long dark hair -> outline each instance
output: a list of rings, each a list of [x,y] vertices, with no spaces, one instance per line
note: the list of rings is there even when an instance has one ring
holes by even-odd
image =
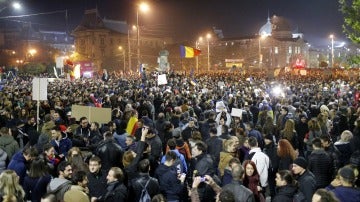
[[[39,178],[45,176],[49,174],[49,169],[44,158],[38,157],[32,161],[30,166],[29,173],[29,177],[34,178]]]

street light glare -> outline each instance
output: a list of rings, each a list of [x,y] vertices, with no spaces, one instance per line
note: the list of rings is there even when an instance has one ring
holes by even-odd
[[[21,5],[19,2],[14,2],[12,5],[14,9],[18,10],[21,9],[22,6]]]
[[[210,39],[211,38],[211,34],[209,32],[206,36],[207,39]]]
[[[139,6],[139,10],[143,12],[145,12],[149,11],[150,7],[149,9],[149,5],[143,2],[143,4],[142,2]]]

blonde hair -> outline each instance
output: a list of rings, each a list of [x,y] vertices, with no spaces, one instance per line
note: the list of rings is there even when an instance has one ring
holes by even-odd
[[[232,152],[234,151],[229,151],[230,147],[236,142],[230,139],[227,140],[225,140],[223,144],[224,151],[228,152]]]
[[[17,196],[19,198],[24,199],[25,195],[25,193],[22,187],[19,183],[19,180],[17,174],[12,170],[6,170],[2,172],[0,176],[0,192],[9,197],[10,201],[12,201],[13,196]]]
[[[353,137],[353,135],[351,131],[347,130],[343,131],[341,134],[341,138],[340,136],[341,141],[345,142],[349,142]]]

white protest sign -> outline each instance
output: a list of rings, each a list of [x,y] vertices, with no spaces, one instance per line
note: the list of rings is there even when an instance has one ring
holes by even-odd
[[[223,101],[220,101],[216,102],[216,112],[219,112],[226,111],[226,109],[225,105]]]
[[[158,75],[158,85],[163,85],[167,84],[167,81],[166,74],[160,74],[162,75]]]
[[[236,117],[240,117],[241,120],[242,118],[242,111],[244,110],[236,108],[232,108],[231,115],[232,116]]]
[[[47,100],[47,91],[48,79],[46,78],[33,78],[32,85],[32,100]]]
[[[225,85],[226,84],[222,81],[219,81],[218,83],[218,87],[224,87]]]

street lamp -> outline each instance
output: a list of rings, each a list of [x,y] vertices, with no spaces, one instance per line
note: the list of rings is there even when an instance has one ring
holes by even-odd
[[[331,67],[334,67],[334,36],[332,33],[329,37],[331,38]]]
[[[138,65],[140,65],[140,35],[139,18],[139,11],[143,12],[147,12],[149,9],[149,8],[148,4],[144,3],[140,3],[138,6],[136,15],[136,19],[137,35],[137,57]]]
[[[199,49],[200,42],[204,39],[202,37],[198,37],[200,38],[196,41],[195,48],[198,49]],[[199,65],[198,56],[196,56],[196,69],[199,74],[198,70],[199,72],[199,67],[198,69]]]
[[[259,58],[258,67],[261,68],[263,57],[262,58],[261,44],[261,40],[265,39],[267,36],[266,34],[261,34],[258,41],[259,45]]]
[[[124,50],[122,46],[119,46],[119,49],[122,53],[123,51],[123,71],[125,75],[126,69],[126,65],[125,56],[126,58],[125,52],[125,48]]]
[[[15,9],[16,10],[20,10],[22,6],[21,5],[19,2],[13,2],[11,5],[11,7]],[[0,13],[6,9],[7,7],[8,9],[8,6],[4,6],[4,7],[0,9]]]
[[[210,71],[210,48],[209,43],[211,36],[211,35],[209,32],[206,36],[207,40],[207,55],[208,55],[207,59],[208,71]]]

